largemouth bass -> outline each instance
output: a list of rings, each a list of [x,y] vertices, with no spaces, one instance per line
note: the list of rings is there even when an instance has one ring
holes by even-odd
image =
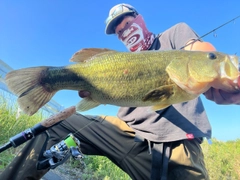
[[[113,50],[105,49],[89,48],[91,49],[83,49],[74,54],[70,61],[78,62],[74,64],[62,67],[52,67],[46,66],[26,68],[12,71],[6,75],[6,83],[9,89],[18,96],[18,103],[20,107],[26,114],[31,115],[35,113],[52,98],[57,91],[65,89],[72,90],[84,90],[89,91],[91,95],[87,98],[83,98],[77,106],[77,111],[85,111],[95,107],[101,104],[109,104],[128,107],[153,106],[153,110],[159,110],[176,103],[185,102],[195,98],[206,91],[211,87],[223,89],[227,91],[234,92],[239,91],[236,85],[239,74],[238,67],[238,57],[218,52],[180,51],[181,50],[159,51],[145,51],[136,53],[126,52],[118,52]]]

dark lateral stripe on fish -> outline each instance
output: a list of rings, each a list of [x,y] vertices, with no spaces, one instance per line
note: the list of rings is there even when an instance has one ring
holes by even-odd
[[[67,84],[71,84],[71,86],[74,82],[77,86],[78,83],[85,84],[89,84],[90,87],[90,84],[84,76],[82,76],[72,71],[70,70],[72,69],[66,69],[66,67],[62,66],[64,67],[49,67],[42,71],[40,76],[39,81],[40,85],[44,87],[44,89],[48,92],[52,92],[56,90],[58,90],[59,84],[65,83]]]

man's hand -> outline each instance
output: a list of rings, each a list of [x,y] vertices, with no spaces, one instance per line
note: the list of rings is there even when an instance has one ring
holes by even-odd
[[[220,89],[217,89],[211,88],[206,92],[204,94],[206,98],[215,102],[218,104],[240,104],[240,91],[235,93],[231,93],[224,91]],[[238,86],[240,89],[240,76],[238,79]]]
[[[191,40],[185,44],[190,44],[184,48],[184,50],[199,51],[216,51],[215,47],[210,43],[209,42],[205,42],[197,41],[193,43],[192,44],[193,40]]]
[[[90,96],[90,92],[86,91],[79,91],[78,93],[81,98],[89,97]]]

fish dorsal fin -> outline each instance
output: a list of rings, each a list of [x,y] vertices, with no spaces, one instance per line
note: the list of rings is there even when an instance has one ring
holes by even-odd
[[[93,59],[93,57],[99,56],[104,54],[107,53],[111,52],[115,52],[117,51],[105,48],[85,48],[83,49],[82,49],[77,52],[71,57],[70,62],[84,62],[88,60]]]

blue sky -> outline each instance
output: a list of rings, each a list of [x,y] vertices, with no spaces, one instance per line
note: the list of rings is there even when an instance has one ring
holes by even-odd
[[[213,0],[209,1],[205,0],[198,0],[194,1],[190,0],[180,1],[176,0],[168,1],[136,1],[132,0],[126,1],[108,0],[96,1],[84,1],[70,0],[66,1],[50,0],[41,0],[36,1],[26,0],[22,1],[12,0],[0,0],[0,59],[5,62],[14,69],[35,66],[47,65],[54,66],[61,66],[70,64],[69,59],[75,52],[82,48],[88,48],[93,47],[114,49],[120,51],[126,51],[124,45],[119,41],[115,35],[107,36],[104,32],[105,26],[104,22],[108,14],[109,9],[116,4],[124,2],[133,5],[144,18],[146,22],[148,29],[154,33],[159,33],[174,25],[179,22],[186,22],[201,36],[215,28],[239,15],[240,0],[221,1]],[[240,107],[236,105],[223,106],[207,100],[203,96],[202,98],[213,129],[213,136],[220,140],[233,140],[240,137],[240,121],[238,115]],[[211,42],[215,46],[217,50],[230,54],[240,54],[240,18],[235,21],[227,25],[203,38],[203,40]],[[61,91],[54,96],[54,100],[65,107],[77,104],[80,99],[75,91]],[[102,105],[92,110],[86,112],[83,114],[103,114],[116,115],[118,107]]]

